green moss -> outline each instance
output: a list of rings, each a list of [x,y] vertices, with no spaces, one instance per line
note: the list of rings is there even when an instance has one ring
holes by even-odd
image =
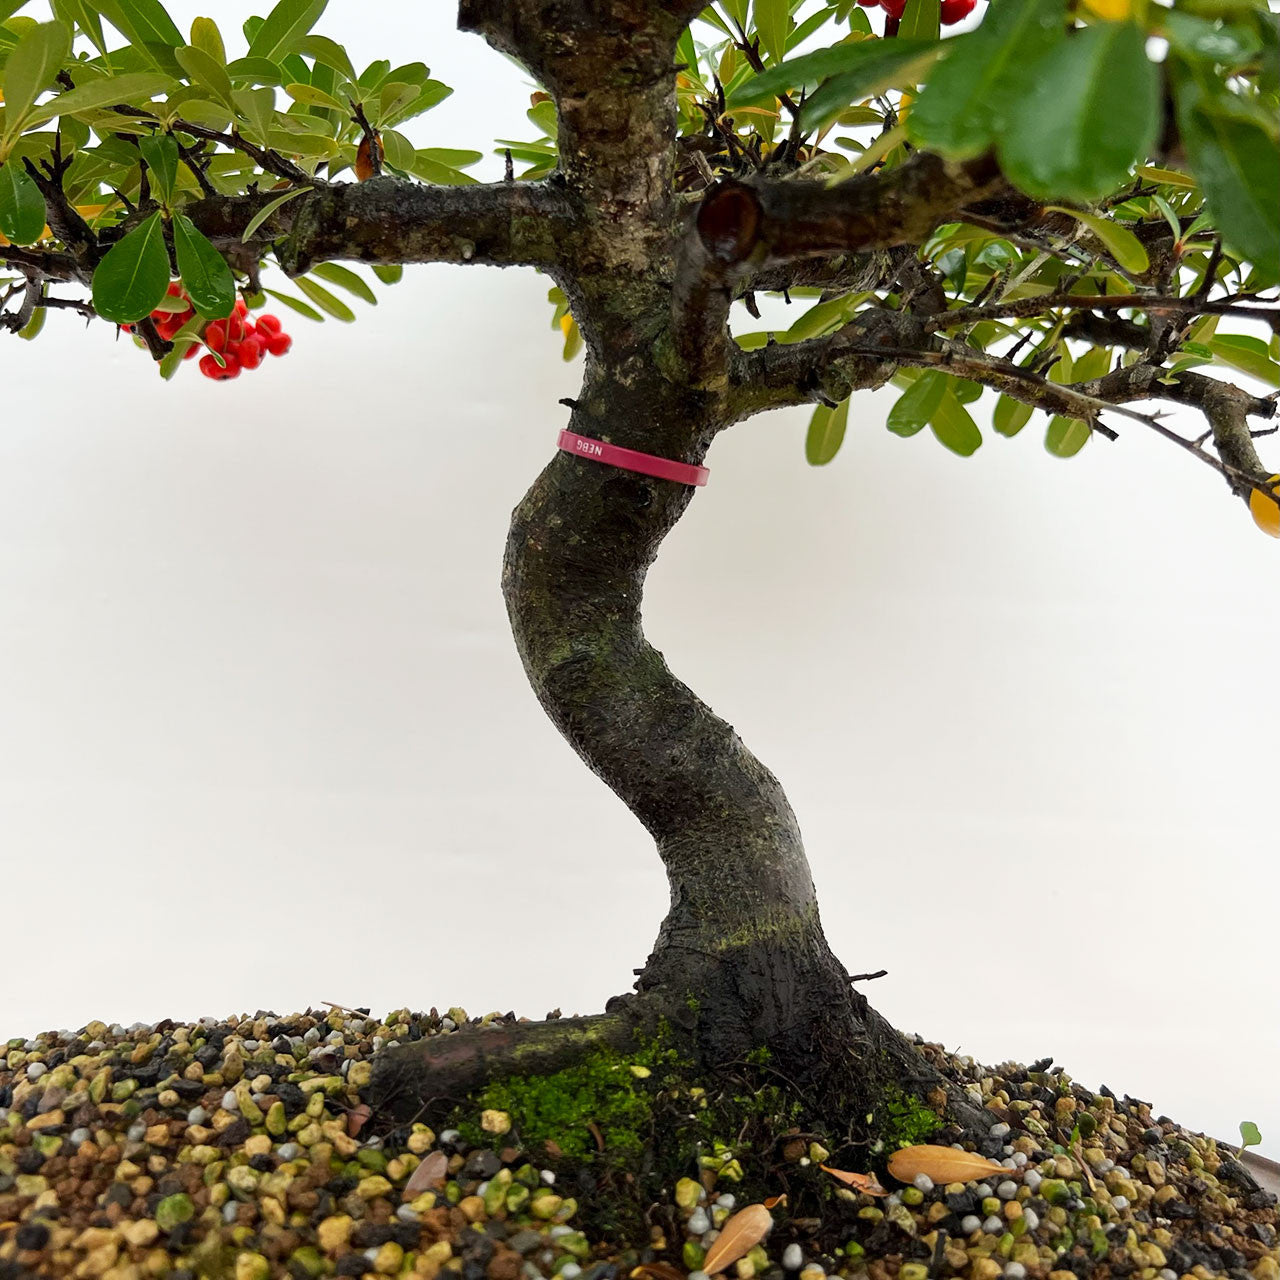
[[[922,1143],[943,1126],[943,1120],[931,1109],[914,1096],[890,1084],[884,1089],[881,1108],[873,1115],[872,1126],[881,1140],[889,1150]]]
[[[572,1066],[551,1074],[516,1075],[492,1081],[457,1118],[457,1127],[469,1143],[485,1145],[493,1138],[479,1129],[475,1116],[489,1109],[507,1112],[524,1143],[543,1148],[550,1141],[570,1160],[591,1161],[601,1153],[593,1129],[598,1130],[612,1160],[622,1164],[639,1156],[650,1133],[654,1094],[662,1088],[665,1075],[678,1065],[679,1055],[661,1034],[656,1041],[625,1054],[604,1046],[591,1052]]]

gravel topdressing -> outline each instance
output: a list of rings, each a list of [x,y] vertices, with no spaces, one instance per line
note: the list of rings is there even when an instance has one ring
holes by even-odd
[[[336,1009],[127,1028],[100,1024],[0,1043],[0,1280],[39,1276],[115,1280],[410,1275],[465,1280],[680,1280],[703,1280],[703,1259],[726,1221],[748,1204],[737,1181],[760,1154],[745,1149],[708,1152],[649,1214],[648,1240],[591,1239],[579,1229],[581,1188],[542,1153],[524,1151],[505,1112],[473,1117],[490,1142],[470,1145],[456,1132],[417,1123],[388,1130],[364,1103],[373,1055],[391,1043],[450,1033],[468,1020],[464,1012],[386,1015]],[[893,1280],[962,1276],[969,1280],[1058,1280],[1111,1275],[1147,1280],[1280,1280],[1276,1199],[1256,1186],[1228,1149],[1152,1113],[1147,1103],[1087,1091],[1044,1063],[985,1068],[928,1045],[925,1051],[992,1113],[984,1152],[1006,1168],[983,1183],[936,1185],[924,1175],[882,1197],[841,1186],[816,1168],[831,1158],[819,1139],[800,1134],[776,1152],[778,1188],[792,1193],[772,1206],[773,1230],[725,1273],[743,1280],[823,1280],[828,1276]]]

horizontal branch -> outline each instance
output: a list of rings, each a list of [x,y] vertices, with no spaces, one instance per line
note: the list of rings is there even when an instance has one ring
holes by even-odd
[[[1152,313],[1172,313],[1191,317],[1201,315],[1231,315],[1266,321],[1275,331],[1280,331],[1280,307],[1227,298],[1214,300],[1196,296],[1133,295],[1079,295],[1068,293],[1051,293],[993,304],[960,307],[934,316],[927,321],[926,328],[931,330],[964,326],[995,319],[1032,317],[1051,310],[1117,311],[1130,309]]]
[[[938,224],[962,216],[965,206],[1003,187],[1004,181],[993,159],[987,156],[963,163],[948,162],[930,153],[922,153],[888,172],[862,175],[837,184],[800,180],[762,180],[750,183],[723,182],[708,191],[697,214],[696,231],[709,254],[724,266],[767,264],[850,251],[866,251],[922,242]]]
[[[357,184],[335,184],[285,202],[256,229],[251,242],[260,250],[283,238],[279,253],[282,266],[290,275],[302,274],[317,262],[334,259],[399,264],[433,262],[553,267],[560,259],[557,246],[570,228],[572,217],[567,201],[547,183],[506,183],[447,186],[419,185],[389,176]],[[183,209],[205,235],[223,252],[243,252],[243,230],[280,192],[203,199]]]

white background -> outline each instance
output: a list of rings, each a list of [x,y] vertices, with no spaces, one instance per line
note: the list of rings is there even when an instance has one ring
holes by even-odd
[[[552,451],[579,368],[561,364],[543,279],[529,272],[416,268],[353,327],[293,320],[294,352],[231,384],[210,384],[189,365],[168,385],[111,329],[57,313],[35,344],[4,341],[0,479],[0,918],[5,947],[0,1037],[105,1020],[184,1018],[319,1004],[590,1012],[632,981],[665,910],[665,880],[647,835],[551,729],[526,686],[508,631],[497,582],[508,513]],[[851,971],[890,969],[868,992],[893,1021],[990,1062],[1054,1054],[1077,1078],[1149,1099],[1159,1111],[1230,1140],[1252,1118],[1280,1156],[1280,965],[1275,961],[1278,553],[1212,473],[1131,423],[1066,463],[1044,453],[1038,418],[1013,442],[992,435],[972,460],[883,430],[891,392],[857,398],[845,449],[825,470],[804,463],[805,412],[771,414],[731,429],[709,455],[712,477],[662,551],[646,593],[647,630],[675,670],[727,717],[785,782],[804,829],[832,944]],[[450,29],[450,6],[333,0],[320,27],[362,59],[421,57],[458,92],[416,126],[419,144],[489,147],[494,136],[532,136],[523,115],[530,86],[506,60]],[[250,6],[218,3],[228,43]],[[201,9],[175,2],[182,25]]]

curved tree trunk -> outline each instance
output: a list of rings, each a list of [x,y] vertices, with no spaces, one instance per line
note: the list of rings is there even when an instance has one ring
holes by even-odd
[[[877,1040],[876,1061],[903,1062],[906,1043],[868,1009],[826,943],[798,824],[779,783],[727,724],[678,679],[643,635],[641,607],[645,577],[662,541],[690,502],[693,490],[560,452],[514,511],[504,564],[503,587],[516,641],[532,686],[549,716],[587,764],[614,790],[652,834],[668,874],[672,903],[636,988],[692,1034],[705,1059],[728,1061],[759,1045],[768,1046],[793,1077],[823,1088],[836,1083],[842,1096],[866,1067],[850,1074],[854,1052]],[[621,382],[592,367],[572,417],[571,430],[698,463],[718,426],[702,398],[655,377]]]

